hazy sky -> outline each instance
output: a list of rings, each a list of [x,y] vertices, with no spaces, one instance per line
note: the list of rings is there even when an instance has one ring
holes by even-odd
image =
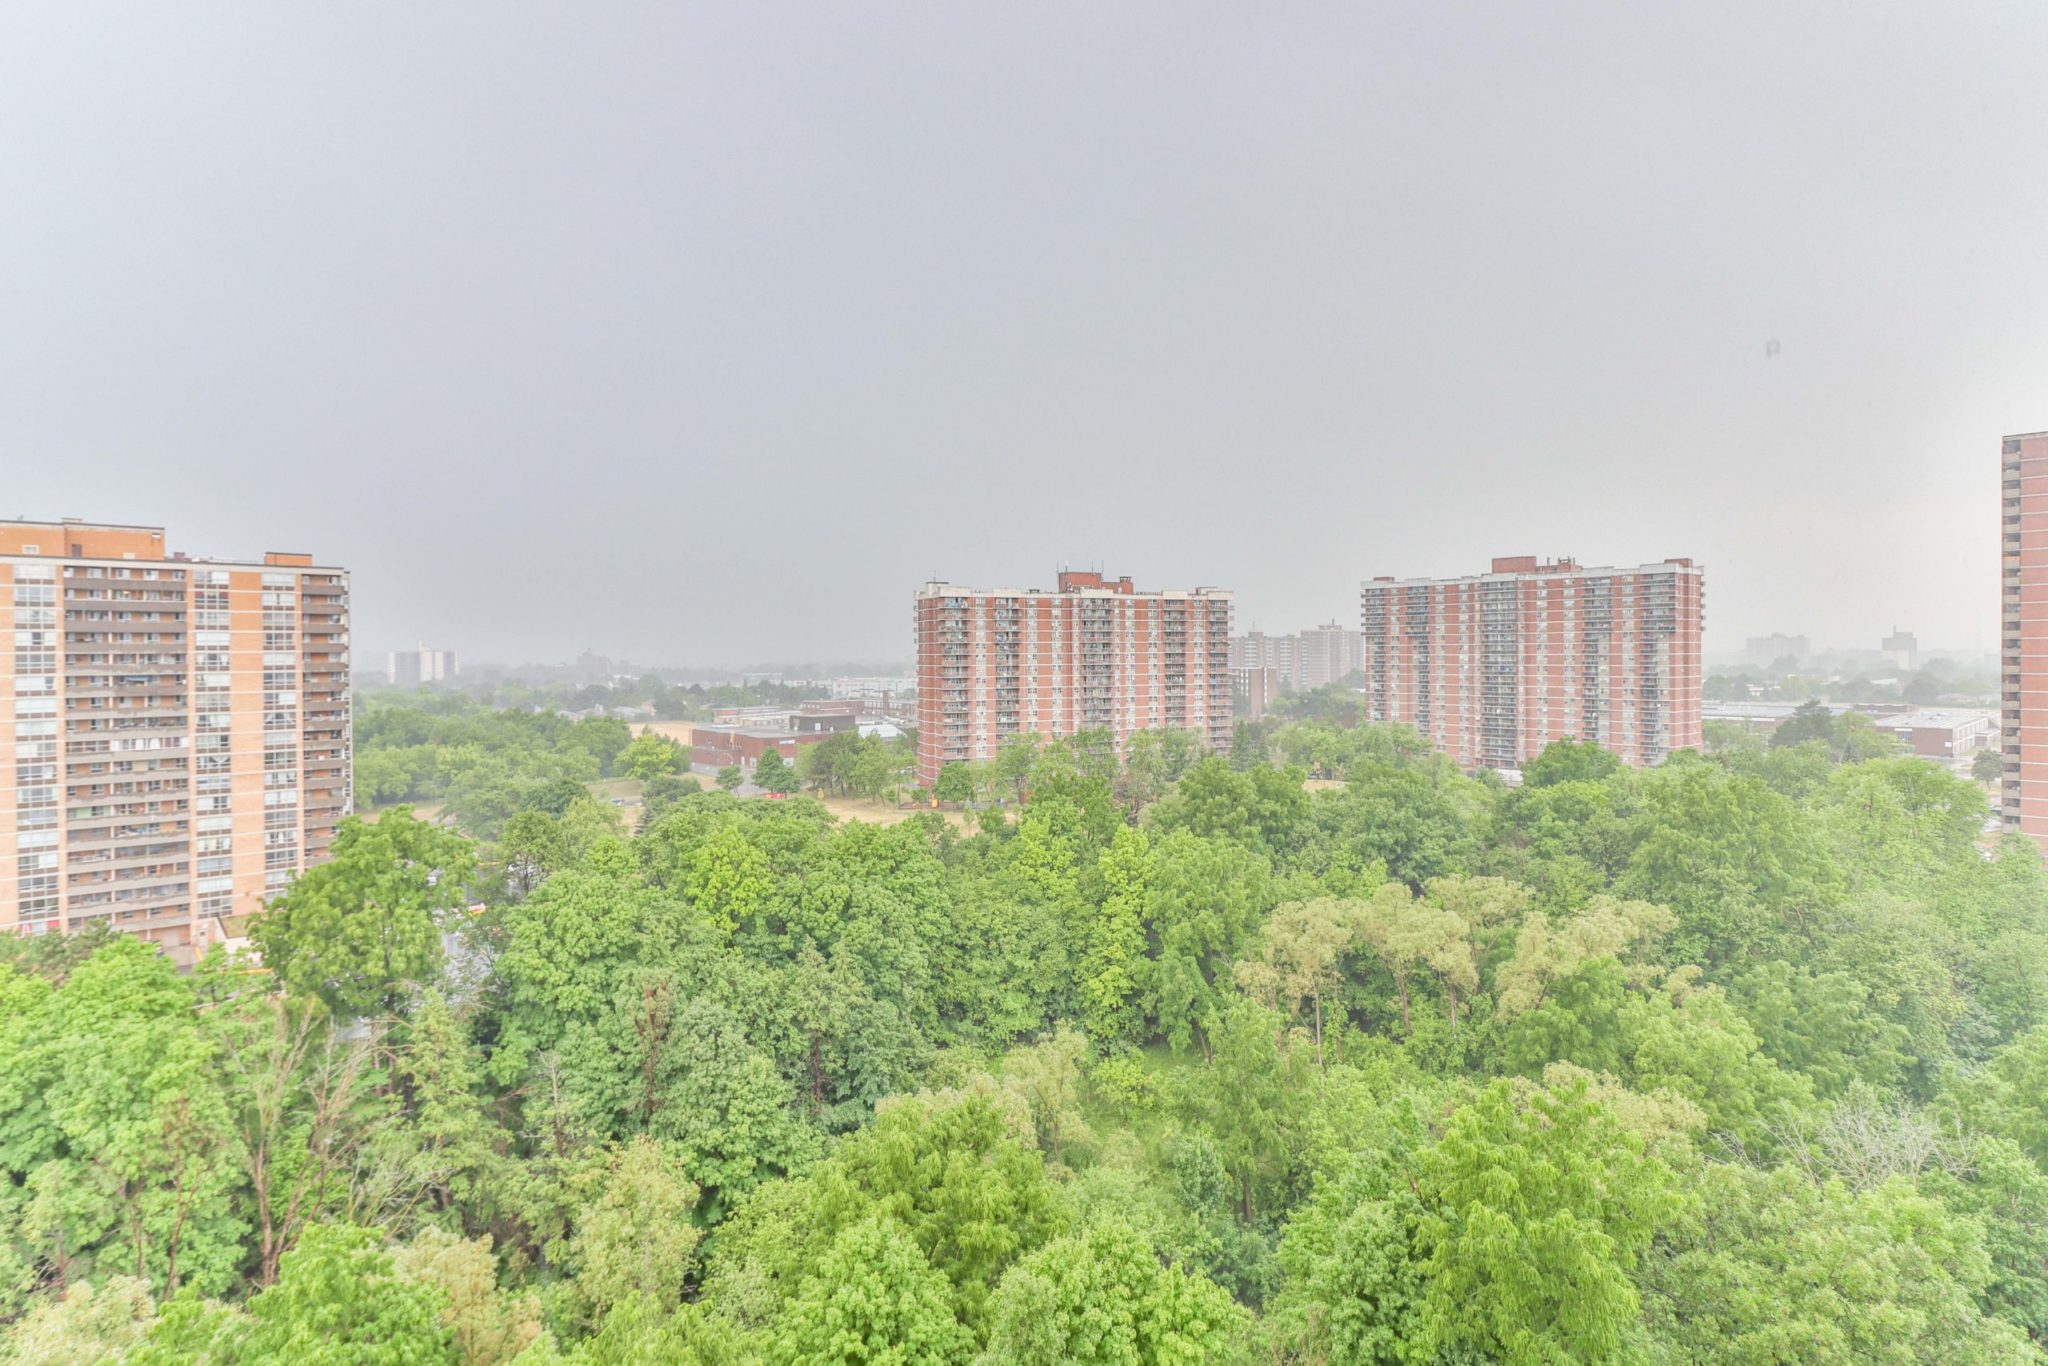
[[[1201,6],[1197,5],[25,4],[0,8],[0,513],[166,523],[173,546],[214,555],[300,547],[353,568],[359,659],[420,637],[477,658],[550,660],[584,648],[671,662],[908,657],[912,592],[932,574],[971,584],[1042,583],[1064,561],[1133,574],[1143,587],[1232,586],[1241,624],[1284,630],[1355,612],[1360,577],[1475,572],[1495,553],[1571,554],[1590,564],[1690,555],[1706,563],[1710,651],[1775,628],[1865,645],[1896,622],[1931,643],[1993,643],[1999,435],[2048,423],[2048,4],[1812,3]]]

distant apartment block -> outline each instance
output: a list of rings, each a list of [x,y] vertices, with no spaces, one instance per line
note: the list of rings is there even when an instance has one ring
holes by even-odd
[[[1895,631],[1880,641],[1880,652],[1889,663],[1902,670],[1910,671],[1918,667],[1919,649],[1914,633]]]
[[[974,589],[933,580],[917,592],[915,602],[919,782],[930,786],[947,763],[987,761],[1012,734],[1059,738],[1095,728],[1110,731],[1120,751],[1132,733],[1148,729],[1187,729],[1201,734],[1215,751],[1227,752],[1232,728],[1232,682],[1229,653],[1232,597],[1217,589],[1138,592],[1129,576],[1111,580],[1098,573],[1061,572],[1056,589]]]
[[[1364,669],[1363,633],[1332,622],[1301,632],[1296,653],[1295,689],[1300,692],[1340,682],[1348,676]]]
[[[297,872],[324,859],[351,803],[348,573],[302,554],[273,552],[258,562],[195,560],[167,552],[161,528],[66,522],[0,522],[0,611],[14,646],[0,661],[0,766],[13,780],[0,801],[0,932],[75,932],[97,922],[151,939],[184,964],[228,934],[224,921],[257,910]]]
[[[2002,732],[2003,774],[1999,805],[2007,827],[2025,832],[2048,851],[2048,431],[2007,436],[2003,439],[2001,493]]]
[[[1236,667],[1231,670],[1235,705],[1249,721],[1260,721],[1279,696],[1279,678],[1277,669],[1269,667]]]
[[[862,676],[858,677],[834,677],[829,683],[830,696],[835,699],[867,699],[889,704],[909,698],[916,690],[915,676]]]
[[[1333,622],[1294,634],[1272,635],[1256,630],[1231,638],[1230,659],[1232,669],[1264,669],[1274,671],[1280,687],[1292,691],[1306,691],[1337,682],[1363,669],[1363,641],[1360,632]]]
[[[1809,639],[1802,635],[1775,634],[1747,639],[1743,653],[1745,662],[1758,669],[1767,669],[1788,657],[1796,663],[1804,662],[1811,654]]]
[[[1410,725],[1465,769],[1518,769],[1554,740],[1570,737],[1601,744],[1632,765],[1654,765],[1673,751],[1700,745],[1702,570],[1686,558],[1629,568],[1584,568],[1569,560],[1546,564],[1527,556],[1495,559],[1488,574],[1454,579],[1374,580],[1361,585],[1368,717]]]
[[[460,675],[455,651],[430,649],[423,642],[416,650],[391,652],[388,657],[387,673],[391,683],[398,686],[414,686],[425,683],[448,681]]]
[[[1229,643],[1229,665],[1235,669],[1268,669],[1274,671],[1280,680],[1292,687],[1298,660],[1299,638],[1292,634],[1269,634],[1257,629],[1232,637]]]

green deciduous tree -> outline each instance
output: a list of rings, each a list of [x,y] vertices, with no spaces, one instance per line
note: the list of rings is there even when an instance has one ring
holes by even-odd
[[[737,1298],[758,1298],[757,1285],[773,1285],[778,1306],[824,1268],[841,1233],[874,1218],[893,1222],[949,1288],[952,1315],[980,1334],[989,1296],[1008,1267],[1062,1231],[1064,1215],[1038,1153],[1009,1135],[1003,1113],[985,1096],[904,1098],[880,1109],[872,1125],[849,1138],[804,1178],[764,1187],[739,1208],[720,1233],[727,1248],[707,1290]]]
[[[1581,742],[1571,738],[1551,742],[1524,769],[1524,783],[1531,788],[1541,788],[1565,782],[1601,781],[1620,772],[1622,767],[1619,758],[1596,742]]]
[[[670,962],[692,936],[694,917],[678,897],[643,882],[633,855],[623,843],[611,842],[596,847],[581,866],[558,874],[505,916],[505,943],[496,965],[508,998],[513,1038],[505,1040],[500,1052],[517,1051],[514,1046],[554,1048],[572,1023],[593,1023],[611,1009],[619,983],[641,965],[658,967]]]
[[[301,875],[251,926],[250,937],[279,981],[291,992],[316,996],[342,1016],[396,1012],[409,988],[431,981],[441,964],[440,934],[447,915],[466,904],[466,882],[473,867],[473,847],[458,835],[419,821],[403,806],[371,823],[355,816],[343,822],[330,860]]]
[[[44,1262],[58,1285],[92,1271],[125,1273],[174,1294],[183,1285],[218,1294],[235,1284],[246,1226],[232,1198],[242,1158],[212,1041],[203,1030],[191,979],[181,977],[151,946],[125,936],[106,941],[55,990],[16,979],[5,991],[12,1023],[24,1026],[0,1063],[0,1092],[22,1106],[2,1145],[14,1184],[29,1197],[21,1222],[31,1256]]]
[[[2003,775],[2003,757],[1995,747],[1978,750],[1971,762],[1971,776],[1974,781],[1988,786],[1999,784]]]
[[[873,1215],[842,1230],[829,1245],[814,1271],[806,1276],[772,1334],[772,1360],[789,1364],[843,1363],[847,1366],[907,1366],[966,1362],[973,1349],[973,1337],[954,1316],[948,1278],[932,1267],[910,1232],[888,1215]]]
[[[1008,1366],[1191,1366],[1220,1359],[1248,1318],[1228,1294],[1204,1276],[1162,1264],[1151,1243],[1127,1225],[1113,1220],[1054,1241],[1024,1260],[1004,1278],[992,1307],[993,1328],[983,1362]]]
[[[1377,1118],[1378,1132],[1330,1178],[1320,1183],[1313,1198],[1289,1223],[1278,1255],[1286,1276],[1280,1296],[1269,1308],[1268,1324],[1278,1346],[1304,1360],[1354,1366],[1428,1362],[1439,1359],[1423,1326],[1425,1275],[1419,1243],[1425,1208],[1413,1172],[1425,1132],[1421,1119],[1411,1111],[1395,1107]]]
[[[436,1225],[471,1233],[489,1223],[508,1187],[510,1139],[485,1101],[482,1070],[466,1024],[437,992],[425,993],[411,1018],[381,1040],[396,1102],[396,1122],[380,1126],[369,1153],[393,1207],[386,1216],[394,1225]]]
[[[1427,1282],[1421,1318],[1428,1341],[1442,1351],[1470,1350],[1514,1363],[1609,1360],[1619,1356],[1640,1304],[1630,1273],[1656,1230],[1684,1206],[1675,1174],[1586,1094],[1583,1081],[1557,1094],[1538,1092],[1521,1104],[1509,1084],[1496,1083],[1452,1118],[1441,1139],[1422,1153],[1417,1181],[1424,1209],[1416,1237]]]
[[[115,1275],[97,1287],[89,1280],[70,1285],[58,1296],[41,1300],[9,1332],[4,1359],[12,1366],[95,1366],[99,1363],[123,1360],[144,1345],[156,1316],[148,1283],[133,1277]]]
[[[1147,885],[1145,920],[1149,939],[1156,945],[1146,984],[1149,1009],[1161,1032],[1177,1050],[1198,1043],[1207,1056],[1208,1038],[1228,992],[1232,960],[1253,937],[1270,903],[1266,860],[1237,844],[1178,831],[1159,841],[1152,851]]]
[[[1646,1320],[1668,1358],[1748,1364],[1961,1361],[2011,1364],[2039,1361],[2016,1326],[1985,1317],[1975,1300],[1993,1275],[1975,1220],[1956,1217],[1900,1179],[1858,1193],[1837,1180],[1818,1184],[1788,1168],[1762,1172],[1734,1164],[1709,1164],[1697,1178],[1704,1184],[1696,1213],[1671,1227],[1643,1268]]]
[[[1144,920],[1150,859],[1150,843],[1141,830],[1120,828],[1097,861],[1104,889],[1102,904],[1089,925],[1079,980],[1083,1022],[1089,1037],[1101,1044],[1136,1042],[1143,1023],[1139,996],[1146,969],[1146,934]]]
[[[1425,899],[1416,899],[1403,883],[1387,883],[1349,912],[1356,936],[1384,962],[1394,978],[1403,1034],[1412,1034],[1409,983],[1417,968],[1435,972],[1443,981],[1453,1024],[1459,993],[1469,995],[1478,985],[1472,974],[1469,926],[1457,915]]]
[[[642,1299],[666,1311],[675,1308],[690,1277],[701,1232],[691,1218],[699,1193],[682,1163],[647,1136],[637,1136],[612,1152],[593,1198],[579,1210],[571,1250],[578,1296],[600,1318],[625,1302]]]
[[[1261,936],[1258,956],[1239,959],[1234,970],[1238,984],[1266,1005],[1280,1008],[1288,1020],[1296,1017],[1306,1003],[1311,1007],[1312,1032],[1318,1069],[1324,1068],[1324,1002],[1341,987],[1343,959],[1359,941],[1366,902],[1318,897],[1310,901],[1285,903],[1275,909]]]
[[[254,1322],[229,1360],[240,1362],[292,1362],[315,1366],[416,1366],[458,1362],[454,1332],[442,1321],[448,1298],[440,1288],[400,1276],[376,1234],[364,1228],[324,1224],[309,1228],[297,1248],[284,1256],[279,1281],[250,1300],[247,1313]]]
[[[795,772],[778,751],[771,747],[765,751],[757,762],[753,776],[754,783],[766,791],[785,795],[795,791],[799,781]]]
[[[1246,1225],[1256,1222],[1269,1197],[1288,1181],[1304,1147],[1303,1135],[1314,1072],[1304,1051],[1283,1047],[1282,1016],[1238,994],[1228,998],[1212,1029],[1212,1054],[1207,1068],[1182,1075],[1181,1111],[1213,1137],[1223,1164],[1235,1188],[1237,1216]]]
[[[522,896],[528,894],[566,861],[567,851],[559,818],[542,811],[530,810],[516,814],[508,821],[498,843],[508,883]]]
[[[214,1000],[202,1020],[217,1049],[230,1116],[238,1138],[257,1253],[256,1282],[263,1287],[275,1281],[281,1260],[308,1226],[351,1205],[361,1185],[360,1161],[388,1102],[373,1092],[374,1073],[368,1040],[348,1037],[319,1003],[267,992],[242,961],[215,954],[201,968],[202,991]]]
[[[660,817],[663,812],[684,798],[703,791],[703,783],[698,777],[685,773],[679,776],[666,774],[651,779],[644,785],[641,800],[641,828],[644,829]]]
[[[540,1304],[534,1296],[509,1294],[499,1288],[497,1263],[489,1237],[465,1240],[440,1229],[427,1228],[394,1253],[394,1270],[400,1278],[440,1290],[443,1299],[441,1321],[452,1334],[458,1358],[466,1366],[498,1366],[513,1359],[540,1336],[542,1329]]]
[[[728,934],[763,912],[773,891],[772,871],[766,854],[737,827],[727,824],[702,843],[689,859],[682,888],[704,922]]]
[[[594,1132],[616,1136],[645,1133],[658,1139],[683,1162],[693,1179],[723,1200],[803,1165],[815,1150],[815,1136],[796,1111],[794,1088],[750,1042],[730,1011],[709,998],[686,998],[666,974],[643,971],[618,987],[612,1010],[588,1026],[569,1029],[560,1050],[571,1102]]]
[[[934,785],[933,792],[935,799],[943,803],[965,803],[971,801],[974,795],[973,775],[966,764],[948,763],[942,767]]]
[[[625,777],[646,782],[661,776],[686,772],[689,765],[688,753],[676,741],[648,730],[644,730],[620,751],[615,762],[615,771]]]
[[[1678,757],[1645,781],[1645,832],[1616,888],[1626,895],[1670,907],[1679,918],[1671,943],[1678,960],[1712,968],[1741,954],[1781,954],[1792,928],[1814,926],[1839,900],[1840,882],[1804,812],[1756,778],[1733,775],[1707,761]]]
[[[1066,1143],[1089,1136],[1080,1112],[1081,1073],[1090,1053],[1085,1035],[1063,1022],[1049,1037],[1033,1045],[1013,1050],[1004,1061],[1003,1077],[1009,1091],[1022,1101],[1034,1128],[1039,1149],[1055,1162],[1065,1162]]]
[[[1118,782],[1119,796],[1126,808],[1135,813],[1166,795],[1204,754],[1206,748],[1202,737],[1194,731],[1175,729],[1148,729],[1133,734],[1127,742],[1124,766]]]

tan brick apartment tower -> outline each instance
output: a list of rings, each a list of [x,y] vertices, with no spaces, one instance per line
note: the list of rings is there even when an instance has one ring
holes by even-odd
[[[2048,431],[2006,436],[2002,441],[2001,514],[2002,777],[1999,808],[2007,828],[2023,831],[2048,851]]]
[[[1110,579],[1096,573],[1061,572],[1057,589],[975,589],[934,581],[918,591],[915,604],[918,698],[918,776],[929,787],[946,763],[989,761],[1007,736],[1029,733],[1055,739],[1093,728],[1110,730],[1120,751],[1132,733],[1150,728],[1198,731],[1217,752],[1228,752],[1232,723],[1232,679],[1228,657],[1232,602],[1229,592],[1207,588],[1139,593],[1129,577]]]
[[[97,921],[152,940],[183,964],[225,935],[225,918],[255,911],[297,871],[323,859],[351,802],[348,575],[302,554],[270,553],[259,563],[193,560],[167,552],[162,529],[66,522],[0,522],[0,617],[13,647],[0,658],[0,767],[9,781],[0,798],[0,932],[73,932]]]
[[[1488,574],[1445,580],[1376,579],[1363,584],[1361,603],[1369,718],[1409,724],[1465,769],[1518,769],[1551,741],[1567,737],[1600,743],[1630,765],[1647,766],[1701,742],[1703,572],[1687,558],[1629,568],[1584,568],[1569,560],[1543,564],[1527,556],[1495,559]]]

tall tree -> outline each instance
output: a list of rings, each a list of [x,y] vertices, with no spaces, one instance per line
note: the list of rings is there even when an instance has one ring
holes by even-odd
[[[330,860],[303,873],[251,926],[250,936],[267,966],[290,992],[316,996],[343,1017],[398,1012],[408,989],[431,982],[441,963],[440,935],[451,914],[466,904],[466,884],[474,865],[473,848],[462,836],[415,819],[409,808],[400,807],[371,822],[355,816],[343,821]]]
[[[1417,1234],[1428,1284],[1421,1319],[1428,1339],[1440,1352],[1466,1351],[1513,1362],[1612,1360],[1618,1355],[1640,1305],[1630,1273],[1658,1227],[1684,1205],[1675,1175],[1587,1094],[1582,1082],[1558,1094],[1540,1093],[1520,1104],[1507,1083],[1496,1083],[1452,1118],[1442,1138],[1425,1152],[1417,1179],[1425,1210]]]
[[[666,1312],[675,1308],[692,1271],[701,1234],[691,1217],[699,1195],[682,1164],[644,1134],[612,1152],[592,1200],[580,1210],[572,1250],[577,1295],[600,1318],[621,1304],[643,1299]]]
[[[20,1082],[34,1076],[41,1090],[34,1103],[45,1132],[34,1148],[8,1144],[11,1160],[32,1156],[35,1166],[11,1174],[35,1194],[26,1221],[38,1254],[62,1280],[92,1268],[131,1275],[173,1294],[183,1285],[217,1295],[234,1285],[246,1227],[232,1196],[243,1161],[212,1042],[201,1027],[193,985],[148,945],[124,935],[101,946],[57,991],[32,1002],[42,1020],[27,1057],[10,1058],[3,1067],[21,1080],[0,1083],[0,1094],[20,1092]]]
[[[619,752],[615,770],[625,777],[646,782],[660,776],[686,772],[689,765],[688,753],[676,741],[648,730],[644,730]]]
[[[964,803],[973,800],[973,776],[966,764],[950,763],[942,767],[934,785],[933,794],[935,799],[943,803]]]
[[[814,1272],[804,1278],[773,1335],[771,1360],[791,1366],[809,1366],[813,1363],[868,1363],[908,1366],[912,1363],[966,1363],[973,1351],[973,1339],[953,1313],[946,1276],[933,1268],[907,1229],[886,1215],[874,1216],[848,1227],[834,1239]]]
[[[1178,831],[1159,841],[1152,851],[1146,902],[1146,926],[1156,950],[1148,974],[1150,1011],[1169,1043],[1178,1050],[1198,1043],[1206,1058],[1210,1052],[1209,1034],[1225,1003],[1232,960],[1253,937],[1268,906],[1268,870],[1264,859],[1237,844]]]
[[[1214,1281],[1182,1268],[1163,1265],[1150,1242],[1127,1225],[1112,1220],[1050,1243],[1014,1268],[1003,1281],[993,1306],[993,1330],[984,1360],[1026,1366],[1170,1366],[1222,1359],[1248,1317]]]
[[[1081,969],[1080,993],[1083,1005],[1083,1023],[1090,1037],[1100,1044],[1136,1042],[1141,1025],[1139,994],[1145,967],[1145,930],[1143,920],[1149,871],[1149,841],[1142,831],[1127,827],[1117,831],[1109,847],[1098,856],[1098,869],[1105,892],[1099,911],[1090,924]]]
[[[756,785],[771,793],[786,795],[796,790],[798,779],[794,771],[777,750],[770,748],[763,753],[756,765],[753,778]]]
[[[360,1183],[360,1160],[388,1102],[374,1094],[369,1042],[345,1033],[319,1003],[265,992],[238,961],[215,957],[206,963],[200,978],[215,1002],[204,1017],[228,1085],[224,1086],[249,1193],[257,1245],[256,1283],[264,1287],[276,1281],[282,1256],[291,1250],[307,1227],[353,1205]]]
[[[1342,985],[1342,961],[1359,940],[1367,903],[1328,897],[1283,904],[1275,909],[1262,934],[1258,956],[1239,959],[1234,970],[1239,985],[1269,1006],[1278,1006],[1290,1020],[1298,1015],[1305,1001],[1312,1006],[1312,1030],[1318,1070],[1324,1069],[1324,1001]]]
[[[448,1300],[440,1288],[399,1276],[390,1255],[371,1230],[343,1225],[318,1225],[309,1229],[298,1247],[284,1257],[279,1281],[250,1300],[248,1314],[255,1321],[231,1361],[304,1363],[308,1366],[426,1366],[459,1362],[452,1330],[441,1319]]]

